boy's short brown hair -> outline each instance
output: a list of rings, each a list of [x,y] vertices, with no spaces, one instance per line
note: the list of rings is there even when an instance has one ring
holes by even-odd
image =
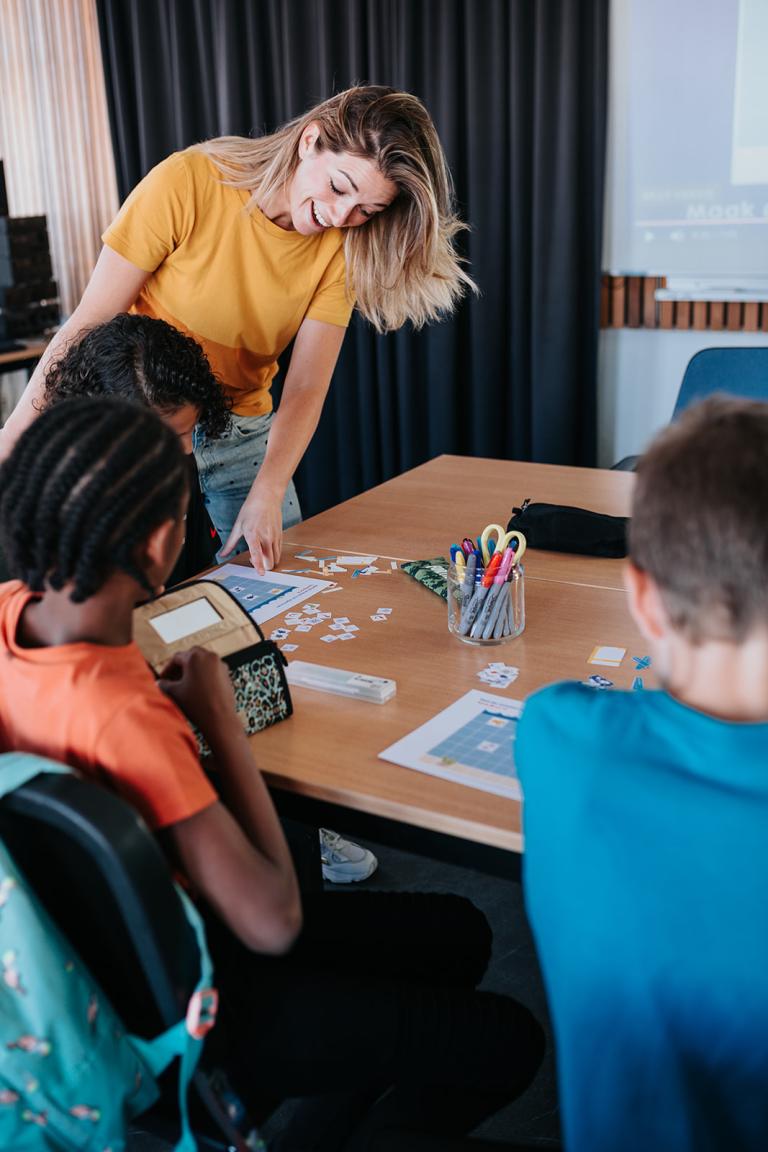
[[[695,643],[710,639],[740,642],[754,629],[768,627],[768,404],[718,395],[694,406],[657,437],[639,463],[629,535],[629,556],[637,567],[647,572],[657,584],[673,625]]]

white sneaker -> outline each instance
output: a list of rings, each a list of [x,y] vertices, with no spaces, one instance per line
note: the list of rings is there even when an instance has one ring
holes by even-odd
[[[319,828],[323,878],[334,883],[348,883],[362,881],[371,876],[379,863],[372,852],[352,842],[343,839],[337,832],[323,828]]]

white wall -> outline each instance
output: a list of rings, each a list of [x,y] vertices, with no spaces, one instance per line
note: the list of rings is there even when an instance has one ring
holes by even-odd
[[[639,454],[655,432],[669,422],[686,365],[695,352],[707,347],[768,346],[768,333],[632,329],[606,329],[600,333],[598,369],[598,464],[607,467],[627,455]]]

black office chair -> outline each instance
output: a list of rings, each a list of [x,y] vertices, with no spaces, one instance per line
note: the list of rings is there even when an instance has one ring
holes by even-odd
[[[46,909],[97,979],[130,1031],[147,1038],[167,1029],[183,1016],[199,975],[199,955],[193,934],[172,881],[169,867],[156,841],[131,807],[101,786],[75,776],[43,772],[0,800],[0,835]],[[199,1068],[193,1086],[206,1115],[197,1136],[199,1147],[247,1152],[246,1145],[211,1086],[207,1072]],[[162,1098],[173,1101],[174,1095],[166,1090]],[[163,1121],[155,1119],[158,1132],[163,1130]]]
[[[768,401],[768,346],[762,347],[732,347],[703,349],[694,355],[687,365],[672,415],[673,422],[689,406],[717,392],[755,400]],[[634,471],[639,459],[638,454],[624,458],[612,466],[613,470]]]

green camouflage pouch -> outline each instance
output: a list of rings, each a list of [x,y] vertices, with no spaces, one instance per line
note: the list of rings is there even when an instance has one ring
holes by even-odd
[[[437,557],[418,561],[409,561],[401,565],[402,570],[442,598],[447,601],[447,574],[450,562],[444,557]]]

